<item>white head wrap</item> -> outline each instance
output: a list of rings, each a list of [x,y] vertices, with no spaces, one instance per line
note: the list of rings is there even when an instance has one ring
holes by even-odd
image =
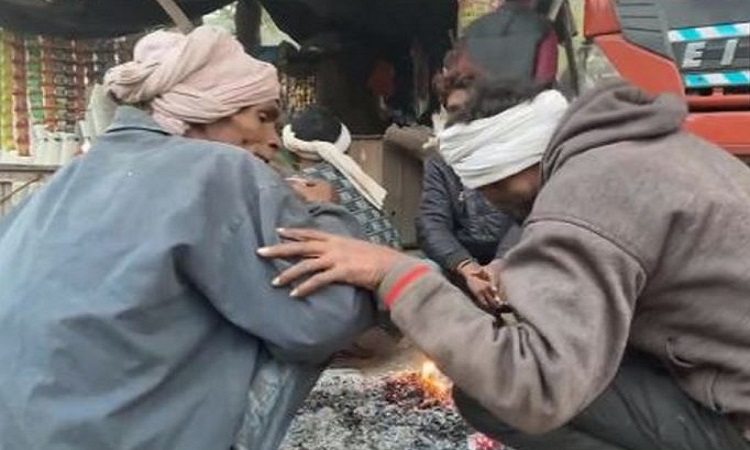
[[[518,105],[494,116],[448,127],[438,134],[440,154],[460,177],[465,186],[474,189],[496,182],[518,173],[540,162],[555,129],[568,107],[568,102],[562,94],[555,90],[548,90],[539,94],[532,100]]]
[[[319,150],[321,146],[315,144],[319,142],[324,144],[331,145],[341,154],[347,153],[352,142],[351,134],[348,128],[342,122],[341,130],[336,142],[332,143],[324,141],[305,141],[297,138],[290,124],[286,125],[282,131],[282,139],[286,148],[297,155],[301,158],[311,161],[320,161],[324,159],[321,155]]]
[[[124,103],[148,103],[151,108],[153,118],[170,133],[181,135],[187,131],[190,123],[211,123],[239,112],[243,108],[279,99],[280,89],[276,70],[273,65],[257,60],[246,54],[240,43],[227,31],[217,27],[201,26],[187,35],[166,31],[158,31],[141,38],[134,50],[134,61],[114,67],[105,76],[104,83],[107,90]]]
[[[285,148],[305,159],[313,161],[326,161],[334,167],[351,182],[361,195],[377,209],[382,210],[387,191],[379,184],[362,170],[360,166],[352,158],[345,154],[351,143],[351,135],[345,125],[341,124],[342,130],[335,144],[324,141],[304,141],[296,137],[290,125],[283,127],[282,138]]]

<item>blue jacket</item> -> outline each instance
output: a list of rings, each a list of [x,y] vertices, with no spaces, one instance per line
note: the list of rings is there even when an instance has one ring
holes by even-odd
[[[0,222],[0,450],[228,449],[243,420],[250,388],[268,360],[299,365],[318,365],[373,322],[374,308],[366,293],[338,284],[302,300],[289,298],[287,289],[274,289],[269,282],[288,263],[264,261],[256,256],[256,248],[277,242],[277,226],[308,226],[351,235],[357,231],[355,221],[339,207],[302,203],[276,174],[252,155],[231,146],[169,135],[144,113],[128,106],[119,109],[114,125],[96,143],[91,152],[65,167],[18,209]],[[268,408],[289,416],[299,396],[289,404]]]

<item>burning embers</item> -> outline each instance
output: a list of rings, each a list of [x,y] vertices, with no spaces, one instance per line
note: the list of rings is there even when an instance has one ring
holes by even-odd
[[[295,419],[280,450],[498,450],[491,442],[471,432],[453,406],[450,394],[451,384],[439,371],[435,365],[428,361],[419,370],[398,372],[376,377],[367,377],[358,372],[334,370],[325,372]]]
[[[448,388],[442,390],[447,394],[440,399],[432,396],[432,383],[422,385],[422,374],[417,371],[399,372],[377,377],[367,377],[355,372],[328,371],[324,374],[295,419],[280,450],[469,450],[467,439],[469,428],[449,402]]]
[[[451,392],[453,383],[438,369],[434,362],[427,360],[422,364],[420,372],[402,372],[391,377],[386,381],[385,390],[385,397],[386,401],[404,406],[410,406],[420,408],[430,408],[438,406],[453,408],[453,402]],[[468,450],[501,450],[504,446],[480,433],[475,433],[467,437]]]
[[[452,407],[451,391],[452,383],[443,375],[432,361],[426,361],[419,372],[410,371],[400,372],[386,378],[384,389],[384,398],[387,402],[408,407],[427,408],[437,406]]]
[[[440,372],[434,362],[428,360],[423,363],[420,374],[420,382],[427,395],[440,401],[441,403],[452,402],[451,394],[452,382]]]

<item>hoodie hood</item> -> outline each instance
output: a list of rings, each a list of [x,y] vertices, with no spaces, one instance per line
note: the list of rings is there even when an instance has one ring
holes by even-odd
[[[542,185],[572,157],[590,150],[618,142],[651,139],[674,133],[680,129],[687,115],[687,106],[681,98],[672,94],[651,95],[629,84],[620,81],[606,84],[585,93],[572,104],[553,135],[541,162]]]

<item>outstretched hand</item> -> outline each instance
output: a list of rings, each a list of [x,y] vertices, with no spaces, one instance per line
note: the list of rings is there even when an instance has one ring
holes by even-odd
[[[388,247],[376,245],[361,240],[310,229],[278,229],[279,236],[289,241],[256,250],[259,255],[266,258],[301,258],[301,260],[284,271],[271,282],[275,286],[284,286],[302,278],[308,277],[291,292],[291,296],[302,297],[333,283],[346,283],[370,290],[376,290],[392,266],[405,255]]]

